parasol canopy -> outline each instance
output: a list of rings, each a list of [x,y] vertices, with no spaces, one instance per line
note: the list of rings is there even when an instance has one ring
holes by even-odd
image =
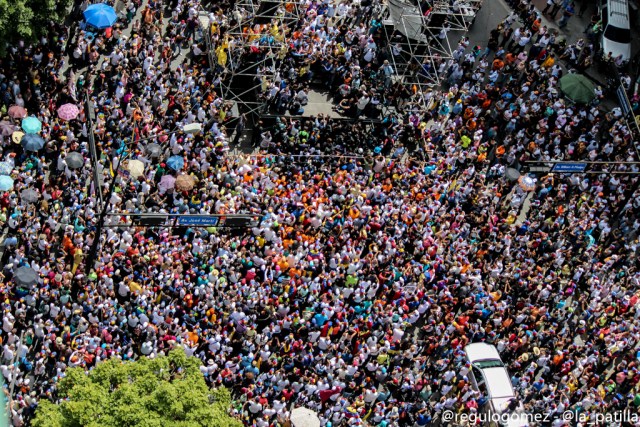
[[[65,161],[67,165],[70,169],[77,169],[81,168],[84,164],[84,160],[83,155],[77,152],[71,152],[66,156]]]
[[[521,174],[520,173],[517,169],[513,168],[507,168],[505,175],[508,180],[511,181],[516,181],[520,178]]]
[[[16,130],[16,126],[14,124],[7,121],[0,121],[0,136],[4,137],[12,135],[12,133]]]
[[[139,160],[129,160],[127,163],[127,169],[130,173],[130,175],[134,178],[136,178],[143,175],[144,173],[144,169],[145,167],[143,162]]]
[[[160,145],[155,143],[149,143],[145,148],[145,152],[152,158],[156,158],[160,157],[162,153],[162,149]]]
[[[166,192],[166,191],[174,188],[175,186],[176,178],[171,175],[163,175],[161,179],[158,185],[158,186],[161,190]]]
[[[21,140],[21,144],[25,151],[36,152],[43,148],[45,143],[44,139],[40,136],[32,133],[27,133],[29,134],[24,135]]]
[[[4,175],[0,175],[0,191],[7,191],[12,189],[14,181],[13,180],[10,176]]]
[[[0,162],[0,175],[10,175],[13,170],[14,167],[11,163],[7,162]]]
[[[184,166],[184,161],[183,157],[179,156],[171,156],[166,162],[167,166],[172,169],[177,171],[182,169]]]
[[[35,134],[41,131],[42,127],[42,123],[34,116],[23,118],[21,126],[25,133],[30,134]]]
[[[38,279],[38,275],[36,271],[29,267],[25,266],[18,268],[15,272],[14,276],[14,280],[17,285],[21,287],[29,288],[36,284]]]
[[[587,104],[593,100],[596,96],[595,91],[595,86],[593,82],[585,76],[580,74],[571,73],[564,76],[559,80],[559,87],[566,97],[575,103],[583,104]]]
[[[32,204],[36,202],[37,202],[40,197],[40,194],[36,191],[32,189],[24,189],[20,194],[21,200],[27,203]]]
[[[11,118],[16,119],[21,119],[26,117],[27,115],[27,110],[23,107],[16,105],[12,105],[8,110],[8,114]]]
[[[529,176],[521,176],[518,180],[521,189],[528,192],[535,190],[537,181],[538,180]]]
[[[74,104],[69,103],[61,106],[58,110],[58,117],[63,120],[72,120],[76,119],[79,113],[79,108]]]
[[[320,427],[320,420],[315,412],[307,408],[299,407],[292,410],[290,417],[290,421],[293,427]]]
[[[12,133],[11,138],[13,142],[13,143],[18,144],[21,142],[22,138],[25,134],[24,132],[20,131],[16,131]]]
[[[113,7],[103,3],[96,3],[98,4],[93,4],[87,7],[83,13],[86,23],[99,29],[103,29],[111,27],[117,21],[117,16]]]
[[[189,175],[182,175],[178,176],[175,182],[175,188],[179,191],[187,191],[191,190],[194,186],[195,184],[195,180],[193,176]]]

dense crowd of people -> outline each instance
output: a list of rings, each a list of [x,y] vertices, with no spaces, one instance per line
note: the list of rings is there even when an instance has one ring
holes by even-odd
[[[202,360],[202,371],[211,387],[228,386],[236,398],[232,413],[250,426],[282,426],[294,406],[306,406],[318,412],[323,426],[437,426],[445,409],[468,414],[479,412],[488,398],[472,388],[463,348],[470,342],[493,343],[508,367],[513,385],[527,412],[550,414],[550,426],[568,426],[562,412],[572,411],[591,421],[596,414],[640,407],[639,364],[640,314],[637,252],[640,201],[633,192],[638,166],[632,162],[609,167],[620,174],[542,174],[533,189],[506,178],[512,168],[526,176],[526,161],[639,161],[634,138],[619,109],[607,112],[595,105],[571,104],[558,87],[564,50],[541,23],[509,16],[491,32],[487,47],[473,47],[464,37],[452,59],[415,70],[425,78],[438,72],[444,89],[415,90],[394,80],[388,61],[395,51],[380,47],[378,2],[308,2],[304,19],[293,28],[270,25],[244,28],[244,36],[224,32],[247,15],[225,3],[206,6],[213,28],[198,28],[198,2],[127,3],[121,23],[108,31],[53,26],[39,45],[14,45],[1,63],[0,88],[4,127],[20,123],[9,107],[23,107],[42,122],[43,150],[27,151],[3,130],[1,160],[12,166],[13,189],[1,193],[0,216],[5,234],[2,259],[2,375],[14,391],[10,412],[14,426],[26,425],[41,399],[57,400],[56,384],[70,366],[89,369],[107,358],[155,357],[177,346]],[[337,108],[350,117],[381,117],[376,121],[284,116],[256,123],[252,136],[254,154],[231,154],[226,147],[244,136],[245,116],[230,120],[232,107],[217,90],[242,47],[239,36],[253,43],[243,55],[261,55],[282,41],[263,86],[265,101],[278,111],[299,114],[315,72],[338,97]],[[106,216],[108,228],[97,236],[102,195],[110,213],[245,214],[257,219],[249,228],[143,227],[127,216]],[[88,120],[92,115],[101,187],[93,186]],[[18,287],[13,274],[22,266],[32,267],[40,276],[35,287]],[[81,110],[77,120],[62,120],[56,114],[59,105],[76,103]],[[211,30],[217,64],[210,69],[201,32]],[[87,253],[97,238],[101,243],[96,265],[86,265]],[[143,173],[124,172],[134,159],[144,163]],[[203,132],[192,134],[181,130],[190,123],[203,123]],[[84,168],[70,165],[74,151],[85,156]],[[179,177],[188,176],[192,186],[177,187]],[[36,190],[39,199],[26,200],[26,189]],[[383,115],[375,103],[393,108]],[[85,93],[94,111],[86,111]]]

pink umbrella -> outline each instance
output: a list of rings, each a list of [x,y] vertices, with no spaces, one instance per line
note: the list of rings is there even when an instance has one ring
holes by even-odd
[[[166,191],[174,188],[175,186],[176,178],[171,175],[163,175],[158,185],[159,189],[163,192],[167,192]]]
[[[79,113],[78,107],[73,104],[69,103],[61,106],[58,110],[58,117],[63,120],[72,120],[76,119]]]
[[[11,118],[16,119],[21,119],[26,117],[27,115],[27,110],[23,107],[16,105],[12,105],[8,110],[8,114]]]

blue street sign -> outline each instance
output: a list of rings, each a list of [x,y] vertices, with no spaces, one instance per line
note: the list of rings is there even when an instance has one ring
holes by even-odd
[[[219,216],[201,215],[197,216],[184,216],[178,217],[178,225],[185,226],[195,226],[216,227],[219,222]]]
[[[557,163],[552,167],[551,172],[560,173],[581,173],[586,169],[587,163],[568,162],[566,163]]]

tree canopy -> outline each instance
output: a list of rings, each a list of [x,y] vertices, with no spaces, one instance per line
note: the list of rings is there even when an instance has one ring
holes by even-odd
[[[162,427],[166,426],[185,427],[241,427],[241,422],[228,415],[231,400],[229,390],[222,388],[214,390],[209,389],[199,368],[201,361],[194,357],[187,357],[182,349],[175,349],[167,355],[152,359],[142,358],[135,362],[112,359],[100,363],[87,374],[82,368],[71,368],[60,382],[58,389],[61,401],[58,405],[44,399],[38,406],[32,425],[36,427]]]
[[[0,0],[0,52],[4,51],[6,43],[15,41],[21,39],[28,41],[34,40],[43,34],[46,30],[49,22],[52,21],[60,22],[67,14],[73,0]]]

